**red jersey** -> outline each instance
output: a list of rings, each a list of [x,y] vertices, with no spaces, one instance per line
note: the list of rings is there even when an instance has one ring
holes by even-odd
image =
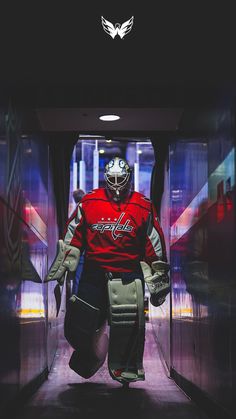
[[[163,233],[154,210],[149,199],[142,194],[137,192],[132,192],[130,196],[121,202],[116,202],[110,199],[107,194],[106,189],[100,188],[92,191],[84,196],[79,204],[67,222],[64,239],[65,243],[77,247],[82,251],[85,250],[85,266],[91,267],[113,272],[133,272],[140,269],[139,261],[144,260],[150,265],[153,261],[160,260],[166,261],[166,253]]]

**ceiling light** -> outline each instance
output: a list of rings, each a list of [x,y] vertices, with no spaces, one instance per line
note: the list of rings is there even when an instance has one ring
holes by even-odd
[[[99,116],[99,119],[103,121],[112,121],[119,120],[120,118],[120,116],[112,114],[113,115],[103,115]]]
[[[106,141],[107,143],[111,143],[113,141],[111,139],[107,139]]]
[[[100,149],[99,152],[100,154],[104,154],[105,152],[105,150],[104,149]]]

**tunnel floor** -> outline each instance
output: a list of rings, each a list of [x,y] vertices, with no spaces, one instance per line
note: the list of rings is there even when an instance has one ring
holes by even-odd
[[[72,349],[66,341],[62,338],[50,373],[47,379],[38,390],[17,414],[17,419],[59,418],[84,418],[123,418],[160,418],[165,419],[169,418],[180,419],[204,419],[208,418],[178,387],[172,379],[168,378],[159,357],[153,333],[151,324],[147,322],[146,331],[146,338],[144,358],[145,381],[131,383],[129,389],[123,389],[120,383],[113,381],[109,374],[106,361],[98,372],[91,378],[86,380],[77,375],[68,365]]]

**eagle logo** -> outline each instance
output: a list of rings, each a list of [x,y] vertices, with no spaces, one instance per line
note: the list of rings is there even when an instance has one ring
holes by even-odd
[[[134,17],[133,15],[129,20],[125,21],[122,25],[119,23],[115,23],[115,26],[110,22],[107,20],[102,16],[101,17],[102,25],[105,32],[111,36],[114,39],[116,35],[119,35],[121,39],[123,39],[125,35],[129,33],[131,30],[133,25]]]

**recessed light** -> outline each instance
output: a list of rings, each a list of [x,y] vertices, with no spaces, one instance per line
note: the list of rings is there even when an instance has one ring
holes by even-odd
[[[99,119],[103,121],[112,121],[119,120],[120,118],[120,116],[112,114],[110,115],[103,115],[99,116]]]
[[[104,154],[105,152],[105,150],[104,149],[100,149],[99,152],[100,154]]]

